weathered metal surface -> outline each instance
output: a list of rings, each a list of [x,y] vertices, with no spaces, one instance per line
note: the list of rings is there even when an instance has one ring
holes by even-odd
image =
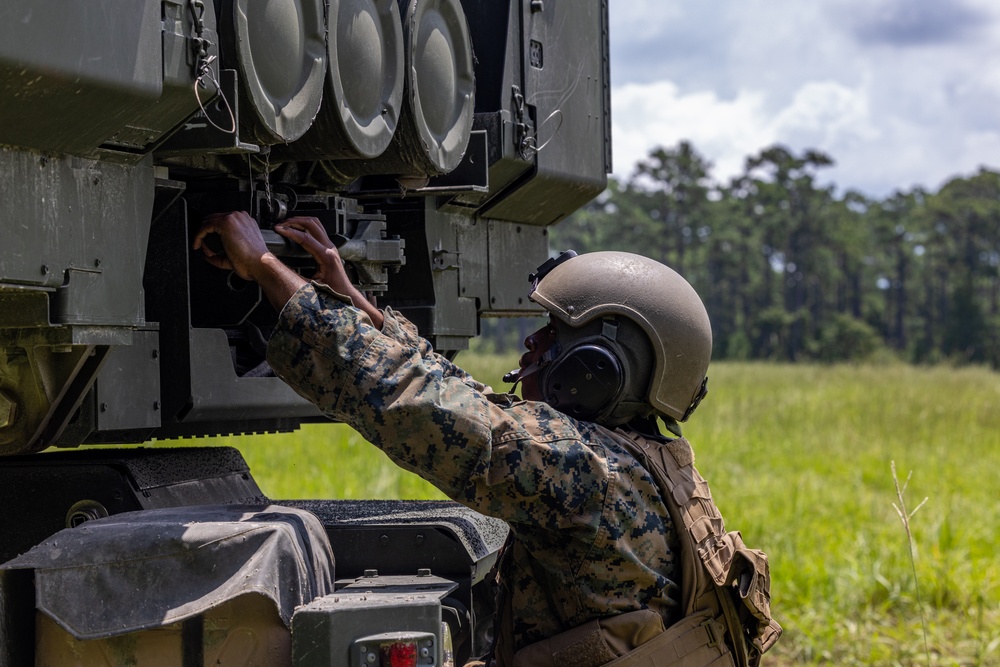
[[[361,288],[408,315],[441,352],[466,349],[482,315],[535,314],[524,294],[524,276],[548,254],[545,228],[601,191],[608,167],[606,2],[295,0],[256,3],[243,0],[16,0],[6,3],[0,36],[0,179],[0,342],[0,388],[19,397],[0,432],[3,453],[49,446],[290,429],[322,417],[269,373],[262,353],[276,314],[255,286],[210,266],[190,251],[189,241],[206,213],[247,209],[265,231],[289,215],[310,215],[322,220]],[[51,361],[67,346],[102,355],[110,349],[112,364],[101,375],[99,362],[60,372]],[[290,265],[309,277],[312,259],[269,234],[276,249]]]

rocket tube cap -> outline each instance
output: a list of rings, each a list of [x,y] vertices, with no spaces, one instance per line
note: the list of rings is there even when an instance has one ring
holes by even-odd
[[[325,13],[323,0],[231,0],[232,43],[240,78],[243,113],[241,119],[247,138],[262,144],[287,143],[299,138],[309,129],[320,108],[327,66]]]
[[[323,113],[329,115],[347,144],[343,156],[362,159],[376,157],[385,151],[393,137],[401,112],[404,83],[404,58],[403,37],[397,0],[329,0],[328,55],[329,61],[328,90]]]
[[[474,72],[471,37],[467,21],[459,0],[409,0],[403,20],[407,83],[405,95],[409,111],[409,127],[403,141],[409,144],[409,153],[420,151],[428,173],[448,173],[458,166],[468,146],[473,121],[474,103]]]

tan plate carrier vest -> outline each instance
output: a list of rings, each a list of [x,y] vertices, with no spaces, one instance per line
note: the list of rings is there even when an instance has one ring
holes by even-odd
[[[762,551],[747,548],[739,532],[726,532],[722,516],[713,501],[708,485],[694,466],[694,454],[690,444],[683,437],[664,443],[644,438],[633,432],[620,429],[607,433],[639,460],[655,479],[673,521],[680,546],[680,576],[683,619],[666,629],[658,613],[645,609],[593,621],[519,650],[510,663],[514,667],[757,667],[762,654],[778,640],[782,628],[770,616],[770,578],[767,557]],[[501,667],[506,667],[504,656],[498,655]]]

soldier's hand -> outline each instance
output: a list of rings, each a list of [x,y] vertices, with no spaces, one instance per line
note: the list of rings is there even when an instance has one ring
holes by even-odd
[[[317,264],[317,270],[312,279],[325,284],[342,294],[349,294],[350,282],[337,249],[329,237],[320,221],[313,217],[292,217],[274,226],[276,232],[302,246],[313,258]]]
[[[244,280],[256,280],[265,257],[272,254],[267,250],[256,221],[246,212],[237,212],[209,214],[204,220],[201,228],[195,237],[192,247],[196,250],[201,249],[207,261],[218,268],[233,270]],[[223,254],[215,252],[205,244],[206,237],[214,233],[222,238]]]
[[[318,219],[310,217],[293,217],[274,226],[276,232],[302,246],[315,259],[318,269],[312,280],[326,284],[336,292],[349,298],[353,305],[366,313],[376,328],[381,329],[384,319],[382,312],[359,291],[350,281],[338,251]]]

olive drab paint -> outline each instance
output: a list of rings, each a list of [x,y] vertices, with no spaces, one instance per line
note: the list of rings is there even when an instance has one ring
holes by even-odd
[[[255,287],[206,265],[188,246],[192,232],[207,213],[247,209],[265,229],[292,214],[318,216],[331,236],[353,249],[349,264],[366,291],[405,314],[442,351],[462,350],[478,331],[478,316],[539,313],[522,292],[523,277],[548,256],[546,229],[603,191],[610,165],[607,1],[309,0],[258,3],[247,0],[16,0],[6,3],[0,30],[0,352],[0,388],[14,409],[0,429],[0,455],[88,443],[135,442],[184,436],[283,430],[323,418],[262,367],[267,335],[276,318]],[[290,260],[307,276],[311,268],[289,248]]]
[[[243,210],[257,219],[271,251],[308,278],[313,261],[272,232],[274,224],[295,215],[315,216],[340,249],[352,281],[388,311],[399,336],[449,355],[468,347],[482,316],[540,314],[524,293],[524,277],[548,257],[547,229],[604,191],[611,166],[608,0],[5,0],[0,30],[0,497],[6,510],[0,521],[7,561],[26,568],[0,568],[0,665],[60,661],[88,641],[93,656],[115,646],[119,665],[155,657],[169,664],[198,664],[254,645],[242,628],[265,628],[269,638],[253,664],[311,665],[324,654],[336,665],[376,658],[408,628],[420,631],[406,640],[428,664],[460,664],[489,650],[493,593],[489,574],[507,535],[507,524],[453,503],[294,501],[323,522],[317,540],[329,539],[343,596],[301,605],[290,626],[265,606],[263,615],[232,586],[221,605],[167,625],[91,640],[36,605],[42,587],[85,615],[157,607],[141,593],[153,585],[183,606],[200,598],[199,577],[226,569],[223,548],[175,550],[177,575],[157,581],[157,567],[134,567],[139,584],[111,593],[85,582],[59,587],[58,573],[35,576],[48,556],[66,558],[66,570],[89,571],[94,559],[137,563],[166,544],[154,529],[135,541],[118,539],[155,515],[199,504],[251,516],[268,504],[238,452],[217,447],[155,447],[176,438],[285,431],[331,419],[273,373],[283,346],[268,343],[280,320],[257,286],[208,264],[190,243],[206,215]],[[186,519],[181,511],[168,528],[181,542],[219,522]],[[63,548],[99,531],[121,549],[87,548],[69,554]],[[301,533],[282,531],[281,545],[301,554]],[[221,617],[237,641],[220,643]],[[145,448],[78,447],[153,442]],[[293,558],[275,586],[305,562]],[[53,445],[73,451],[34,454]]]

